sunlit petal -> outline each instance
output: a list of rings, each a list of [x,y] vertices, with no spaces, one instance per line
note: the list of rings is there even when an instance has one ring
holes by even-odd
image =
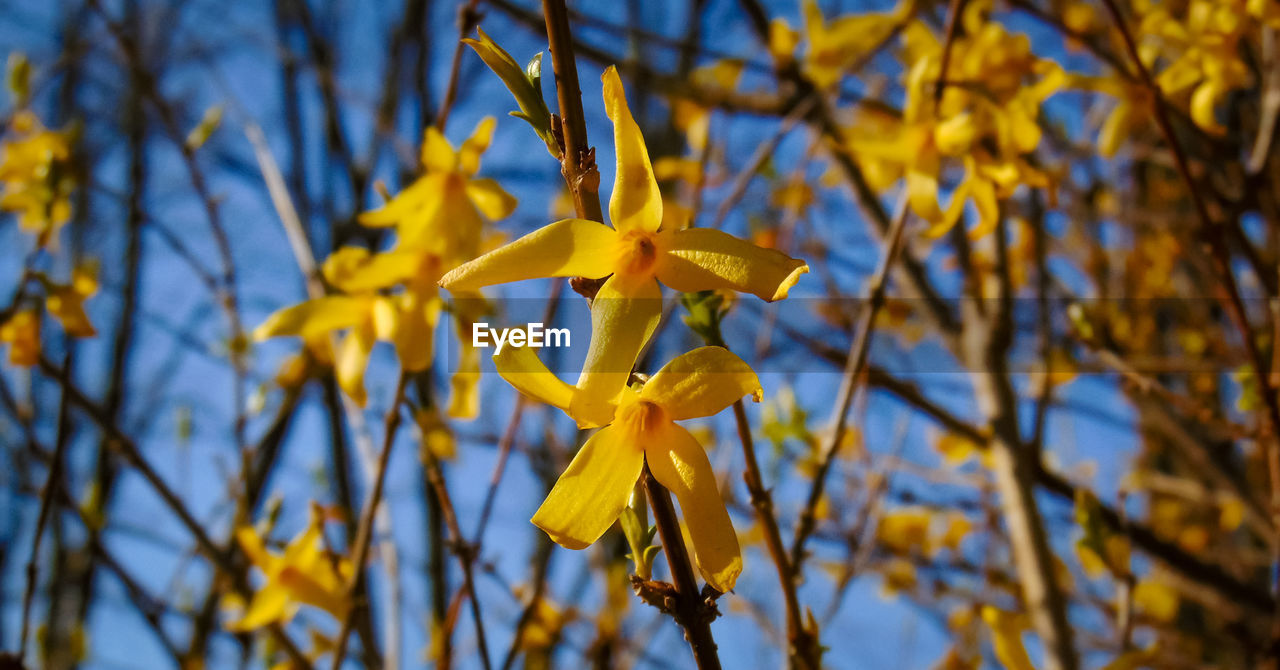
[[[676,496],[693,544],[693,551],[699,570],[708,583],[722,592],[733,588],[742,569],[742,559],[737,537],[718,489],[714,472],[702,447],[688,431],[674,423],[663,422],[643,435],[645,454],[654,477]]]
[[[326,296],[278,310],[253,331],[253,339],[258,340],[281,336],[299,336],[308,339],[339,329],[348,328],[367,318],[370,301],[364,297],[340,296]]]
[[[659,256],[656,268],[657,277],[663,284],[684,292],[718,289],[730,289],[753,294],[767,301],[783,299],[801,275],[807,273],[809,268],[803,261],[792,258],[776,250],[762,248],[721,231],[701,228],[694,228],[675,232],[671,237],[668,245]]]
[[[563,381],[550,372],[538,357],[534,348],[506,346],[493,359],[495,368],[501,376],[521,393],[539,402],[553,406],[568,412],[574,393],[574,387]]]
[[[233,631],[248,631],[263,627],[290,618],[296,607],[290,605],[290,592],[282,583],[270,583],[255,593],[241,620],[227,624],[226,629]]]
[[[485,217],[492,221],[503,219],[512,213],[517,205],[517,200],[503,189],[495,180],[487,178],[469,180],[465,186],[467,194],[478,209]]]
[[[474,174],[479,168],[481,155],[486,151],[491,142],[496,120],[492,117],[485,117],[477,125],[470,138],[464,141],[458,152],[458,169],[463,173],[469,175]]]
[[[626,385],[640,351],[658,325],[662,309],[661,292],[655,280],[614,275],[602,286],[593,303],[591,311],[592,333],[582,373],[577,384],[578,391],[573,399],[570,414],[580,425],[607,423],[618,395]]]
[[[367,396],[364,385],[364,373],[375,342],[375,335],[371,319],[352,329],[344,338],[340,346],[335,363],[335,375],[339,385],[358,406],[364,407],[367,401]]]
[[[762,388],[757,376],[747,363],[724,347],[704,346],[677,357],[661,368],[643,387],[640,397],[661,406],[671,420],[681,420],[714,415],[748,394],[757,402],[761,399]]]
[[[588,440],[576,455],[532,518],[532,522],[547,533],[555,542],[569,549],[582,549],[596,541],[616,520],[625,506],[643,467],[644,453],[631,439],[627,431],[611,426],[602,429]]]
[[[457,157],[450,143],[435,126],[429,126],[426,131],[421,149],[421,162],[428,172],[452,172],[457,165]]]
[[[441,286],[452,291],[473,290],[492,285],[535,278],[581,276],[592,278],[604,277],[612,272],[616,255],[616,232],[603,224],[580,219],[567,219],[553,223],[458,267],[446,274],[440,281]]]
[[[615,67],[610,67],[602,74],[603,96],[607,115],[613,121],[617,164],[614,188],[610,201],[609,212],[612,225],[620,231],[639,229],[651,232],[658,230],[662,220],[662,202],[657,182],[654,177],[647,149],[639,127],[634,120],[628,107],[623,86]]]

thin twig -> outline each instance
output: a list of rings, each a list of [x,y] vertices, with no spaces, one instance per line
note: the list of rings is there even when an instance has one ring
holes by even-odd
[[[885,239],[885,247],[878,266],[870,281],[870,293],[849,350],[832,420],[833,424],[822,452],[819,464],[804,508],[800,515],[791,548],[791,565],[796,576],[800,576],[805,555],[804,545],[816,524],[816,510],[823,495],[826,477],[843,441],[847,426],[847,415],[867,362],[870,344],[877,316],[885,300],[889,273],[904,246],[906,225],[908,218],[907,196],[904,190],[899,200],[892,222]]]
[[[371,491],[363,509],[354,544],[351,550],[353,573],[346,591],[349,599],[354,599],[364,585],[365,564],[368,559],[376,513],[381,500],[392,447],[402,421],[401,408],[404,401],[409,374],[401,372],[393,399],[384,419],[384,438]],[[352,606],[343,621],[335,642],[332,669],[338,670],[345,659],[349,636],[355,622],[357,607]],[[393,626],[399,622],[391,622]]]
[[[710,624],[717,613],[712,600],[703,598],[699,592],[688,550],[684,543],[682,532],[669,492],[656,481],[646,462],[642,475],[642,479],[675,586],[674,602],[670,602],[666,605],[668,612],[684,630],[699,670],[720,670],[721,666],[717,653],[717,648],[710,629]]]

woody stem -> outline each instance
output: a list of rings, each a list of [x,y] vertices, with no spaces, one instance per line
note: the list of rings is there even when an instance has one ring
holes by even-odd
[[[655,480],[646,462],[642,475],[642,480],[649,499],[668,565],[671,571],[676,591],[676,601],[671,609],[671,615],[684,630],[699,670],[719,670],[721,666],[717,653],[717,647],[710,629],[710,623],[714,615],[712,609],[705,605],[699,593],[690,555],[684,542],[682,533],[669,492]]]

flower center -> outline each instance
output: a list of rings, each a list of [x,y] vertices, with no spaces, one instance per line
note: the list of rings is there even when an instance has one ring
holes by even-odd
[[[657,250],[652,235],[645,232],[634,231],[626,233],[620,242],[621,252],[618,265],[620,272],[634,275],[647,273],[651,270],[657,255]]]
[[[618,422],[627,428],[637,433],[649,432],[657,427],[664,417],[664,412],[661,407],[652,402],[644,400],[638,400],[634,402],[626,404],[618,410]]]

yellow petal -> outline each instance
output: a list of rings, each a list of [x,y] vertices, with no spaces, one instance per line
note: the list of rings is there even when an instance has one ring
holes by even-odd
[[[263,540],[252,526],[244,526],[237,529],[235,533],[235,538],[248,559],[263,572],[269,574],[275,572],[276,564],[276,558],[266,550]]]
[[[616,520],[625,506],[643,467],[645,453],[628,438],[628,432],[609,425],[587,440],[532,518],[532,522],[547,533],[555,542],[569,549],[582,549],[596,541]]]
[[[412,251],[396,250],[372,254],[365,248],[348,246],[336,250],[325,261],[322,267],[322,274],[331,285],[347,293],[367,292],[389,287],[413,277],[418,271],[424,259],[422,254]]]
[[[714,415],[745,395],[751,395],[754,401],[760,401],[763,390],[757,376],[747,363],[723,347],[704,346],[677,357],[664,366],[644,385],[640,397],[661,406],[671,420],[681,420]]]
[[[372,322],[366,322],[352,329],[344,338],[337,355],[335,366],[335,375],[339,385],[358,406],[364,407],[367,401],[367,396],[364,386],[364,374],[375,340]]]
[[[626,386],[640,350],[656,328],[661,317],[662,305],[661,293],[655,280],[614,275],[608,279],[597,294],[591,309],[592,333],[582,373],[576,385],[578,390],[572,401],[570,414],[581,426],[608,423],[611,419],[616,399]]]
[[[936,176],[917,170],[911,169],[906,173],[906,182],[910,207],[915,214],[930,223],[937,223],[944,218],[938,205],[937,198],[938,185]]]
[[[1104,123],[1099,133],[1098,144],[1099,153],[1103,156],[1109,158],[1114,156],[1127,136],[1133,114],[1133,106],[1127,102],[1121,102],[1111,112]]]
[[[71,337],[92,337],[97,333],[84,309],[83,304],[85,297],[75,290],[75,286],[60,286],[50,290],[49,294],[46,299],[46,308],[61,324],[66,334]]]
[[[458,153],[458,169],[465,174],[470,175],[478,171],[480,163],[480,158],[490,145],[496,121],[493,117],[485,117],[477,125],[471,136],[464,141]]]
[[[679,291],[688,292],[705,290],[730,289],[753,294],[769,302],[786,298],[790,289],[809,268],[803,261],[792,258],[776,250],[762,248],[718,230],[699,228],[676,231],[671,237],[669,244],[659,256],[656,273],[662,283]]]
[[[433,336],[440,309],[440,301],[436,299],[424,300],[413,292],[403,296],[400,302],[401,310],[396,319],[392,338],[402,368],[407,371],[418,371],[425,370],[429,364],[433,353]]]
[[[478,415],[479,405],[478,385],[480,374],[480,359],[478,350],[470,344],[469,333],[463,332],[459,338],[459,358],[456,369],[450,380],[451,389],[447,411],[450,417],[461,419],[473,419]],[[508,349],[517,349],[517,347],[504,347],[504,351]],[[520,350],[528,347],[519,347]]]
[[[290,606],[289,590],[283,585],[276,583],[270,583],[255,593],[249,606],[241,620],[227,624],[226,629],[233,631],[251,631],[290,618],[294,607]]]
[[[517,205],[517,200],[507,192],[493,179],[484,178],[467,181],[466,188],[467,194],[480,212],[487,218],[492,221],[503,219],[510,215]]]
[[[643,434],[645,454],[654,477],[676,496],[692,539],[695,561],[705,580],[716,589],[726,592],[733,588],[742,569],[742,559],[737,537],[718,489],[714,472],[702,447],[686,429],[670,422],[659,422],[657,426]]]
[[[1206,131],[1213,134],[1222,134],[1226,129],[1218,123],[1215,112],[1215,106],[1222,89],[1220,83],[1215,80],[1207,80],[1199,85],[1195,90],[1190,101],[1190,109],[1191,115],[1196,124]]]
[[[258,340],[282,336],[300,336],[307,340],[335,330],[351,327],[366,318],[371,304],[368,298],[347,296],[326,296],[281,309],[274,313],[253,331],[253,339]]]
[[[567,219],[553,223],[454,269],[441,278],[440,285],[450,291],[473,290],[492,285],[534,278],[582,276],[590,278],[604,277],[612,272],[616,255],[616,232],[603,224],[580,219]]]
[[[647,149],[639,127],[634,120],[628,107],[622,82],[615,68],[611,66],[602,74],[603,95],[606,112],[614,125],[615,147],[617,163],[615,183],[609,206],[610,219],[614,228],[620,231],[639,229],[651,232],[658,230],[662,220],[662,202],[657,182],[653,174]]]
[[[39,364],[40,352],[40,322],[39,313],[34,310],[23,310],[13,314],[11,318],[0,325],[0,342],[9,343],[10,348],[8,360],[13,365],[21,367],[31,367]]]
[[[428,172],[452,172],[457,166],[457,157],[450,143],[435,126],[429,126],[426,131],[421,149],[421,162]]]
[[[979,216],[978,225],[969,232],[970,239],[980,239],[996,229],[999,223],[999,206],[995,190],[995,186],[991,181],[981,178],[974,178],[969,189],[969,195],[972,199]]]
[[[1022,628],[1018,621],[1017,615],[1000,610],[992,606],[984,606],[982,612],[982,617],[991,629],[996,657],[1006,670],[1035,670],[1026,651],[1021,638]]]
[[[413,182],[402,190],[381,208],[361,213],[357,220],[362,225],[370,227],[383,227],[399,225],[420,216],[426,211],[437,207],[439,199],[436,195],[440,192],[444,175],[430,174]]]
[[[323,582],[314,578],[319,574],[313,575],[288,565],[280,574],[280,584],[287,588],[292,599],[327,611],[340,621],[344,619],[350,607],[349,601],[343,591],[333,588],[333,568],[327,565],[319,569],[330,575]]]
[[[574,393],[574,387],[561,380],[548,370],[531,347],[519,347],[507,346],[499,353],[493,357],[495,368],[501,376],[521,393],[536,401],[556,407],[568,413]]]

